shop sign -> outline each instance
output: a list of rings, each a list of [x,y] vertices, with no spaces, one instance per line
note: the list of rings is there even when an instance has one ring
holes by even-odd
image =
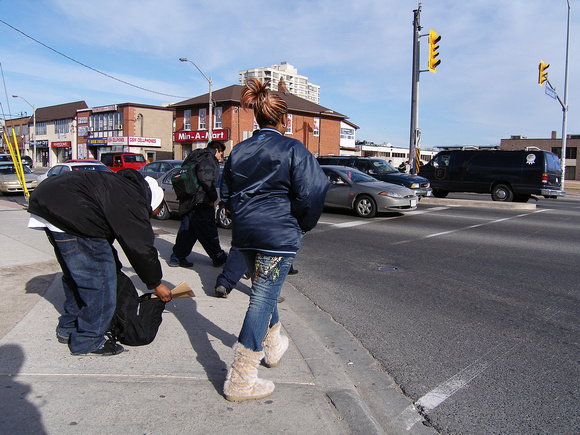
[[[107,146],[107,138],[90,138],[88,139],[87,140],[87,146]]]
[[[51,145],[52,148],[67,148],[71,147],[71,141],[58,141],[56,142],[52,142]]]
[[[78,125],[83,124],[88,124],[89,120],[88,116],[78,116],[77,119],[77,123]]]
[[[181,132],[174,132],[174,142],[185,142],[208,141],[208,130],[197,130],[199,131]],[[212,136],[213,140],[223,141],[227,141],[229,138],[229,129],[218,129],[212,131]]]
[[[111,105],[107,106],[104,106],[92,108],[92,112],[94,113],[111,111],[115,111],[117,110],[117,106],[115,105]]]
[[[129,137],[129,145],[131,146],[150,147],[161,147],[161,139],[159,138],[137,137]]]
[[[127,146],[125,145],[136,147],[161,147],[161,138],[135,137],[130,136],[128,137],[107,137],[107,146]]]

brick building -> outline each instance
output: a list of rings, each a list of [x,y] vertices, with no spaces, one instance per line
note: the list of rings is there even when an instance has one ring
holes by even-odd
[[[521,150],[530,147],[535,147],[547,151],[553,152],[561,158],[562,144],[562,138],[558,139],[556,131],[552,131],[551,138],[539,139],[529,139],[522,136],[513,136],[509,139],[502,139],[500,145],[501,150]],[[566,148],[566,165],[565,180],[580,180],[580,162],[578,152],[580,145],[580,135],[567,135]]]
[[[79,110],[77,114],[78,135],[78,151],[74,158],[83,158],[100,159],[101,154],[105,152],[134,152],[143,154],[148,161],[173,158],[173,127],[174,109],[169,107],[162,107],[131,103],[124,103]]]
[[[288,105],[289,115],[289,123],[286,135],[298,139],[315,155],[323,155],[336,154],[340,153],[341,131],[341,122],[347,120],[346,116],[304,99],[291,94],[283,94],[276,92],[282,96]],[[213,116],[212,133],[213,139],[223,141],[226,145],[226,156],[230,152],[233,146],[251,136],[258,126],[255,122],[252,110],[241,108],[241,97],[244,87],[239,85],[233,85],[228,87],[212,92],[213,108]],[[174,104],[176,119],[174,138],[175,159],[185,158],[193,149],[206,147],[208,139],[208,129],[207,120],[209,108],[209,93]]]

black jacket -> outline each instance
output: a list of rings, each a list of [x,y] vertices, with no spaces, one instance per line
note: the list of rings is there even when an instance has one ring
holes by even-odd
[[[329,185],[327,178],[315,158],[299,140],[284,136],[274,129],[264,128],[257,134],[235,146],[225,164],[221,186],[221,197],[232,212],[233,224],[233,245],[240,249],[251,249],[279,256],[294,256],[301,245],[302,234],[314,228],[323,210],[325,196]]]
[[[150,203],[151,193],[147,183],[136,170],[126,169],[116,173],[96,171],[75,171],[47,178],[31,193],[28,212],[41,217],[67,233],[84,238],[105,238],[112,244],[115,239],[122,248],[139,278],[151,289],[157,287],[161,281],[162,273],[157,251],[154,245],[154,234],[150,223],[151,211]]]
[[[215,156],[215,150],[206,148],[204,149],[197,149],[187,156],[182,165],[188,164],[192,159],[196,162],[195,171],[200,187],[195,195],[190,199],[180,202],[179,207],[180,215],[185,215],[197,205],[212,206],[215,201],[217,201],[218,197],[216,186],[220,176],[219,162]]]

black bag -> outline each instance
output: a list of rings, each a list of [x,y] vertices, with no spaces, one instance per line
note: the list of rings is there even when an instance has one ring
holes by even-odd
[[[177,197],[178,201],[184,201],[193,197],[197,192],[200,185],[196,174],[197,154],[195,151],[187,157],[178,171],[171,178],[172,185]]]
[[[166,304],[158,298],[151,298],[151,294],[147,293],[139,296],[132,282],[123,272],[119,271],[117,275],[117,303],[114,315],[110,325],[109,331],[113,338],[123,344],[131,346],[147,345],[153,341],[157,333],[159,327],[162,321],[162,314]]]

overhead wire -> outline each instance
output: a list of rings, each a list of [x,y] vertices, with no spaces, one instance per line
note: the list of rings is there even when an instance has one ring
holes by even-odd
[[[15,27],[4,21],[0,19],[0,22],[26,37],[48,49],[61,56],[75,63],[93,71],[106,77],[127,85],[141,90],[159,95],[176,98],[189,98],[186,97],[168,94],[148,89],[131,83],[113,76],[83,63],[53,48],[29,35]]]

